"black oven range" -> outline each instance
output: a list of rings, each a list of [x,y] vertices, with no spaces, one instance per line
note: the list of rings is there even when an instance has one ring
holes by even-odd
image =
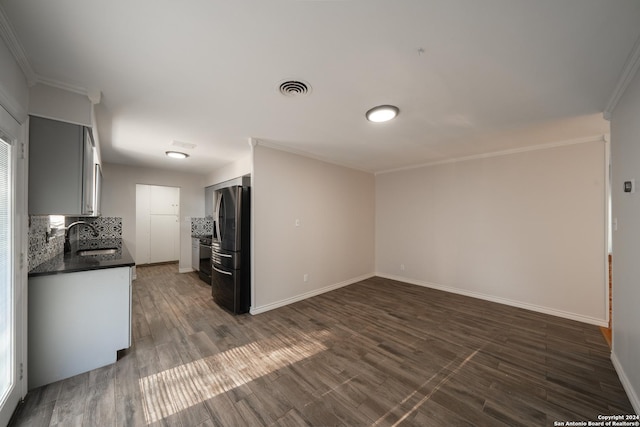
[[[212,236],[210,235],[200,237],[199,242],[199,278],[211,286],[212,275],[211,277],[212,267],[211,255],[212,241]]]

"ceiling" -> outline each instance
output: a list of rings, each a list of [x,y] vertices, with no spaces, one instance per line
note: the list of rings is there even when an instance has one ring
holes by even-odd
[[[38,81],[89,92],[99,90],[103,96],[96,112],[104,161],[205,173],[250,154],[249,138],[339,164],[374,172],[529,145],[578,139],[608,133],[608,124],[602,116],[640,36],[640,0],[491,0],[343,1],[91,0],[0,0],[4,11]],[[378,104],[395,104],[401,114],[389,123],[370,123],[363,116],[368,109]],[[306,96],[286,97],[277,90],[280,83],[289,79],[306,81],[312,88]],[[174,148],[191,154],[186,161],[165,158],[164,151]],[[195,144],[196,148],[172,147],[174,141]]]

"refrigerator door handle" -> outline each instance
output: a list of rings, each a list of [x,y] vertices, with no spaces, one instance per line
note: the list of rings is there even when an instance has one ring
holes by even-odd
[[[212,266],[213,269],[217,272],[223,274],[232,276],[234,274],[229,272],[228,272],[217,269],[215,266]]]
[[[222,237],[220,233],[220,208],[222,200],[222,194],[221,191],[217,198],[216,203],[215,215],[216,235],[220,241]]]

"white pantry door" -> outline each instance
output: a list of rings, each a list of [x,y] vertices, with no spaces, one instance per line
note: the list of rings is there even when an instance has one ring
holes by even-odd
[[[136,264],[144,264],[174,261],[179,260],[180,252],[180,231],[179,212],[180,188],[176,187],[136,184],[136,254],[135,258]]]

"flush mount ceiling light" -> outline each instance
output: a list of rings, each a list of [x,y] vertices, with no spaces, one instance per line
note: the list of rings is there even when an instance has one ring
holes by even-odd
[[[190,156],[186,153],[174,151],[166,151],[165,154],[169,157],[179,159],[184,159]]]
[[[376,122],[385,122],[390,120],[394,118],[398,115],[399,111],[398,107],[390,105],[381,105],[370,109],[366,113],[366,117],[369,121]]]

